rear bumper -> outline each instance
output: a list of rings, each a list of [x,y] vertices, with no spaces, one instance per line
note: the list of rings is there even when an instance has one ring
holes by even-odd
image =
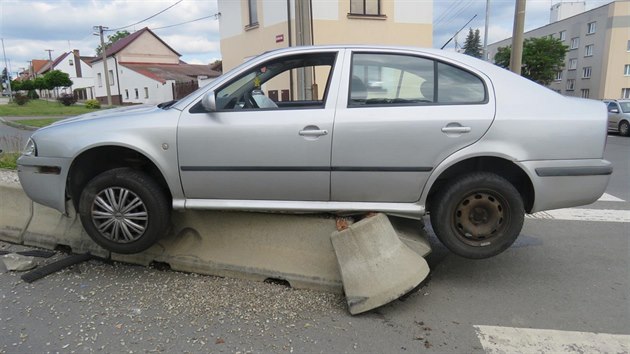
[[[55,209],[65,214],[65,196],[66,180],[71,161],[70,159],[62,158],[32,157],[28,156],[23,156],[18,159],[18,174],[22,187],[27,195],[35,202]]]
[[[591,204],[601,197],[607,186],[613,170],[612,165],[609,161],[598,159],[589,159],[587,160],[553,160],[523,161],[518,163],[529,175],[535,191],[535,199],[531,213],[546,210],[556,209]]]

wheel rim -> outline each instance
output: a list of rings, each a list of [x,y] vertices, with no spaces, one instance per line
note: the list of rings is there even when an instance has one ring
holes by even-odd
[[[148,225],[148,214],[146,206],[140,197],[129,189],[118,187],[111,187],[103,190],[97,194],[93,201],[91,213],[93,222],[100,234],[108,240],[118,243],[129,243],[137,240],[143,235]]]
[[[509,221],[509,212],[507,202],[501,197],[492,192],[485,191],[470,193],[459,202],[455,210],[454,217],[454,226],[457,235],[460,240],[469,245],[476,246],[485,246],[491,243],[493,239],[497,237],[508,227]]]
[[[621,135],[628,135],[629,129],[630,129],[630,125],[628,123],[624,122],[623,121],[620,125],[619,130]]]

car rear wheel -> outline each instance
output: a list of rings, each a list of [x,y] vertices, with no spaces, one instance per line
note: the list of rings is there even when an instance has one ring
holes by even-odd
[[[159,185],[150,177],[142,172],[127,168],[118,168],[101,173],[88,182],[81,195],[79,205],[80,218],[85,230],[96,243],[109,251],[125,254],[137,253],[145,250],[152,246],[162,236],[166,233],[170,220],[170,207],[167,199]]]
[[[619,125],[619,134],[623,136],[630,136],[630,123],[627,121],[622,121]]]
[[[515,241],[521,231],[524,219],[524,208],[522,198],[513,185],[503,178],[493,173],[480,172],[467,175],[454,179],[438,192],[432,200],[430,214],[431,224],[439,240],[452,252],[463,257],[477,259],[487,258],[501,253]]]

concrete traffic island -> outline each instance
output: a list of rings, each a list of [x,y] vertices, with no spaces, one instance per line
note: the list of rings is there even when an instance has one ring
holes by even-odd
[[[58,211],[33,203],[18,186],[0,184],[0,240],[8,242],[54,250],[62,246],[77,254],[89,252],[96,257],[145,266],[155,263],[168,264],[172,270],[261,281],[269,279],[284,281],[295,287],[347,294],[350,313],[357,314],[382,305],[403,295],[414,288],[428,275],[429,269],[423,257],[431,251],[420,221],[391,217],[380,214],[360,221],[343,231],[337,231],[336,217],[326,214],[302,215],[208,211],[173,212],[172,227],[168,235],[143,253],[125,255],[112,253],[95,244],[83,229],[78,216],[70,204],[68,216],[61,215]]]

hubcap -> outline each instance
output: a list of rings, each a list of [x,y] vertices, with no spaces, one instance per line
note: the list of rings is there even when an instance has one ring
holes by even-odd
[[[488,192],[475,192],[462,199],[455,209],[454,220],[454,224],[458,237],[464,242],[470,245],[478,246],[482,246],[488,243],[490,239],[496,236],[506,225],[506,221],[505,206],[501,199]]]
[[[118,187],[110,187],[99,192],[94,199],[92,206],[92,219],[100,234],[109,240],[118,243],[127,243],[135,241],[143,235],[148,224],[148,213],[145,205],[141,199],[134,193],[126,188]]]

